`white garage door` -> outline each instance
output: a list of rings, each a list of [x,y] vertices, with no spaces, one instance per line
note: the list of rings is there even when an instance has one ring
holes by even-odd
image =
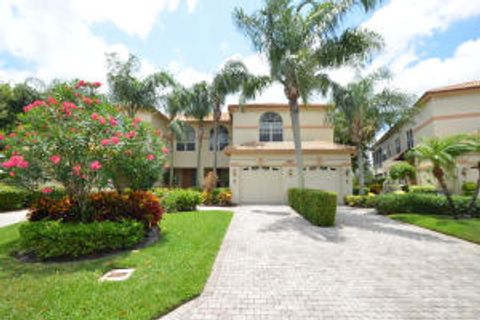
[[[305,169],[305,184],[306,188],[313,189],[317,189],[336,192],[338,195],[341,190],[341,176],[339,168],[327,167],[311,167]]]
[[[281,168],[277,167],[257,166],[250,167],[245,167],[241,169],[240,184],[240,202],[243,203],[276,204],[283,203],[285,198],[284,191],[284,182]]]

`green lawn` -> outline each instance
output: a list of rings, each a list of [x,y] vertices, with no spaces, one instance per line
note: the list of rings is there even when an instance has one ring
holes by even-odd
[[[163,238],[153,246],[139,250],[101,259],[71,263],[21,263],[6,254],[18,237],[18,224],[0,229],[0,319],[151,319],[159,316],[200,294],[207,279],[231,218],[231,212],[219,211],[168,214],[161,224]],[[99,282],[98,278],[105,272],[113,268],[128,268],[137,268],[132,277],[125,282]]]
[[[472,219],[456,220],[447,216],[419,214],[392,214],[390,218],[422,227],[473,242],[480,244],[480,218]]]

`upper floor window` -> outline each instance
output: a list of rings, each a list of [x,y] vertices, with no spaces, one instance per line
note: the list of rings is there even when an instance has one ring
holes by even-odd
[[[194,151],[195,149],[195,138],[196,136],[195,131],[191,126],[187,125],[186,124],[183,128],[182,133],[178,135],[177,136],[176,150],[179,151]]]
[[[398,137],[395,140],[395,144],[396,152],[398,155],[401,151],[401,142],[400,137]]]
[[[229,143],[228,130],[223,126],[218,126],[218,130],[217,133],[218,137],[217,142],[218,142],[218,146],[217,150],[223,150]],[[210,131],[209,144],[209,150],[212,151],[214,150],[214,130],[213,127]]]
[[[271,112],[267,112],[262,115],[260,119],[260,124],[259,141],[283,141],[283,124],[282,119],[279,114]]]
[[[410,149],[414,147],[414,142],[413,131],[412,129],[408,129],[406,133],[407,147],[407,149]]]

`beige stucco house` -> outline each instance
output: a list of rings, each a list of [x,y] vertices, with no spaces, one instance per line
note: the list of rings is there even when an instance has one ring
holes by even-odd
[[[287,203],[287,189],[297,186],[292,129],[288,105],[284,104],[248,104],[241,107],[237,105],[229,105],[227,113],[222,114],[219,142],[218,166],[219,170],[220,184],[231,188],[234,203]],[[352,192],[351,155],[355,152],[352,147],[335,144],[333,140],[333,128],[326,123],[326,105],[310,105],[301,109],[300,116],[302,144],[306,187],[333,191],[337,193],[339,201]],[[187,128],[183,138],[175,141],[174,159],[173,164],[177,185],[184,187],[195,186],[196,160],[198,122],[191,119],[183,119]],[[202,151],[202,169],[205,174],[211,170],[213,161],[213,124],[210,117],[207,121]],[[167,118],[159,112],[154,114],[142,113],[141,117],[162,130],[166,129]]]
[[[394,127],[383,135],[373,146],[373,156],[374,170],[376,174],[386,174],[390,166],[398,160],[403,160],[405,153],[423,140],[430,137],[443,137],[456,134],[467,134],[480,132],[480,80],[433,89],[428,91],[423,94],[417,103],[419,110],[410,121],[401,126]],[[472,155],[459,158],[457,167],[453,174],[456,178],[451,180],[451,186],[457,193],[465,181],[475,181],[478,174],[472,167],[476,164],[476,156]],[[435,183],[429,171],[429,165],[420,166],[419,184]]]

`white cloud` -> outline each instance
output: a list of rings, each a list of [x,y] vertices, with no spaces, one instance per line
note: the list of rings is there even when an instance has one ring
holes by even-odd
[[[68,79],[76,77],[92,80],[105,81],[105,53],[116,51],[125,57],[128,52],[128,48],[120,42],[110,43],[95,34],[92,29],[95,23],[106,22],[114,24],[118,29],[132,36],[143,38],[147,37],[156,22],[160,13],[176,11],[179,7],[180,0],[104,0],[100,1],[90,0],[71,0],[67,1],[45,0],[40,1],[32,0],[1,0],[0,5],[0,54],[5,53],[22,62],[27,67],[19,67],[15,65],[7,65],[5,61],[0,61],[0,81],[9,81],[18,82],[29,76],[35,76],[47,81],[56,78]],[[154,69],[153,65],[143,60],[142,74]]]
[[[378,32],[383,36],[386,43],[385,49],[373,62],[370,69],[387,66],[391,69],[395,76],[394,83],[401,88],[420,95],[424,90],[439,85],[446,85],[456,82],[467,81],[480,77],[472,71],[478,67],[478,62],[474,62],[464,48],[466,46],[471,50],[477,49],[475,44],[467,45],[469,42],[460,45],[452,57],[445,59],[432,59],[422,60],[421,55],[417,52],[423,41],[439,32],[446,31],[453,23],[475,17],[480,16],[480,0],[392,0],[374,14],[363,26]]]
[[[188,10],[189,13],[193,13],[195,11],[197,3],[197,0],[187,0],[187,4]]]

